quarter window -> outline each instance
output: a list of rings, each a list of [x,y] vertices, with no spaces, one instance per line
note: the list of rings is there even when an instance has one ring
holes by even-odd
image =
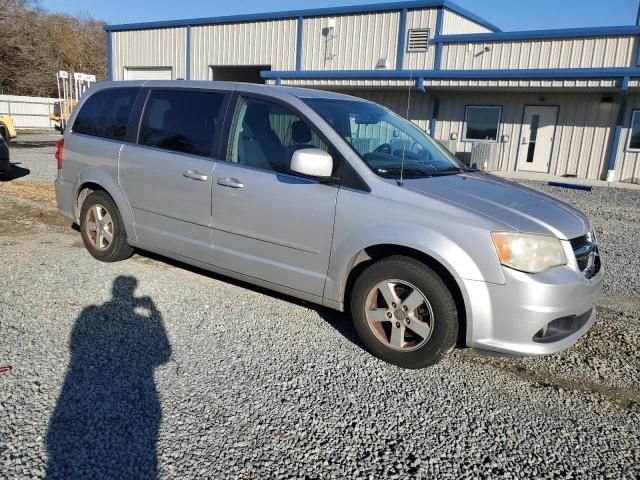
[[[498,138],[501,118],[501,107],[495,106],[467,106],[465,117],[464,141],[483,142],[496,142]]]
[[[640,151],[640,111],[635,111],[633,114],[631,124],[628,143],[628,150]]]
[[[115,88],[97,92],[87,99],[77,116],[72,129],[73,132],[98,137],[116,140],[123,140],[127,132],[127,126],[139,88]]]
[[[155,90],[150,93],[142,119],[138,144],[183,153],[202,156],[213,156],[215,138],[218,128],[218,120],[225,97],[225,93],[182,90]]]
[[[282,173],[290,173],[290,164],[293,154],[298,150],[309,148],[316,148],[329,151],[327,146],[305,121],[295,114],[280,105],[263,100],[241,97],[236,110],[229,142],[227,161]]]

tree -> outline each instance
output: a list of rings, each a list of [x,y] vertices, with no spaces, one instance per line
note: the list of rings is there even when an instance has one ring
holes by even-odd
[[[40,6],[39,0],[0,0],[0,93],[20,95],[43,96],[57,96],[56,72],[62,70],[94,74],[99,81],[106,79],[107,69],[106,34],[103,29],[105,23],[86,16],[74,17],[69,15],[49,13]]]

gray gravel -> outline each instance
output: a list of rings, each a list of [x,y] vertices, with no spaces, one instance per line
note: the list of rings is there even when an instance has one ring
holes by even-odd
[[[347,319],[339,314],[193,269],[141,255],[115,265],[98,264],[83,249],[78,234],[54,214],[53,205],[26,191],[22,194],[0,184],[0,363],[14,365],[12,373],[0,374],[0,478],[38,477],[63,478],[372,478],[583,477],[636,478],[640,473],[640,257],[637,242],[640,225],[640,192],[628,190],[599,189],[591,193],[537,186],[580,206],[593,216],[606,260],[606,294],[596,326],[576,347],[562,354],[536,359],[495,359],[460,349],[435,368],[407,372],[380,362],[362,350]],[[52,174],[45,159],[24,150],[23,165],[34,173],[19,180],[36,181]]]

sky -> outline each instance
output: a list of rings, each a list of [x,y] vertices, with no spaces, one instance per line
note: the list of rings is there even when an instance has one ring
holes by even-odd
[[[210,1],[202,0],[41,0],[42,5],[50,11],[74,14],[86,14],[111,24],[128,23],[218,16],[276,11],[318,8],[334,6],[376,3],[387,3],[387,1],[365,0],[280,0],[273,2],[261,0]],[[602,26],[627,25],[635,24],[640,0],[537,0],[533,1],[517,0],[454,0],[457,4],[477,14],[506,31]]]

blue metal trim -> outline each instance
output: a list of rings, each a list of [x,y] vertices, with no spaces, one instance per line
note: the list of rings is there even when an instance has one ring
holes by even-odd
[[[269,20],[288,19],[300,17],[314,17],[361,13],[369,13],[393,11],[399,11],[403,9],[418,9],[444,7],[494,31],[501,31],[495,25],[447,0],[415,0],[407,1],[360,5],[344,6],[338,7],[287,11],[217,17],[137,23],[108,25],[104,27],[106,31],[119,31],[176,27],[222,24]]]
[[[261,77],[267,79],[272,78],[295,79],[404,79],[422,77],[426,79],[529,79],[552,78],[607,78],[636,77],[640,76],[640,68],[636,67],[630,68],[615,67],[617,68],[582,68],[560,69],[526,69],[504,70],[427,70],[411,71],[405,70],[401,71],[395,70],[338,70],[316,71],[261,71]]]
[[[440,106],[440,99],[434,96],[431,97],[434,99],[434,104],[431,118],[430,123],[429,133],[431,137],[435,138],[437,127],[437,119],[439,114]]]
[[[503,32],[472,34],[445,35],[437,36],[433,40],[434,43],[460,43],[501,41],[510,40],[528,40],[562,38],[571,38],[609,36],[640,35],[640,26],[635,26],[594,27],[586,28],[578,28],[555,30],[541,30],[510,32]]]
[[[621,87],[621,96],[619,104],[619,110],[610,153],[610,158],[608,170],[614,172],[616,163],[624,120],[626,115],[627,100],[628,84],[630,79],[628,76],[623,79]]]
[[[302,16],[298,16],[297,31],[296,56],[296,71],[302,71],[303,51],[303,38],[304,20]]]
[[[423,77],[419,77],[416,81],[416,89],[422,92],[426,92],[426,90],[424,84],[424,79]]]
[[[185,74],[186,80],[191,80],[191,25],[187,26],[186,39],[186,72]]]
[[[436,29],[435,38],[441,37],[444,18],[444,11],[441,7],[437,12]],[[442,57],[443,43],[439,42],[436,45],[436,50],[435,54],[434,67],[435,70],[440,70],[441,66]]]
[[[404,62],[406,46],[407,30],[407,17],[408,11],[405,7],[401,12],[398,33],[397,53],[396,66],[396,70],[402,70],[404,66]]]
[[[638,12],[636,21],[636,25],[640,25],[640,3],[638,7]]]
[[[107,31],[107,75],[108,81],[113,81],[113,52],[112,35],[112,31]]]

